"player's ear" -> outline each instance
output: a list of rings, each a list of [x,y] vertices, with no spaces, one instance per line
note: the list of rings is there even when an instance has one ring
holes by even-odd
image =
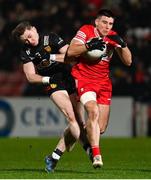
[[[31,29],[37,32],[37,30],[35,26],[32,26]]]
[[[95,25],[98,26],[98,23],[99,19],[97,17],[95,20]]]

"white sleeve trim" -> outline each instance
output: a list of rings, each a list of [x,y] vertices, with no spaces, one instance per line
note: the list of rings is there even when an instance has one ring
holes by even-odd
[[[80,39],[79,39],[75,37],[73,39],[77,40],[83,44],[85,44],[85,42]]]

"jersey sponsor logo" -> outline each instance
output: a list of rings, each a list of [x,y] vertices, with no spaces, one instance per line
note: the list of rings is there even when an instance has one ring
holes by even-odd
[[[83,92],[84,90],[84,88],[82,88],[81,87],[80,92]]]
[[[27,50],[26,51],[27,55],[30,55],[30,49],[29,49]]]
[[[63,41],[64,40],[60,37],[59,36],[59,40],[58,44],[61,44]]]
[[[44,36],[44,46],[47,46],[49,43],[49,36]]]

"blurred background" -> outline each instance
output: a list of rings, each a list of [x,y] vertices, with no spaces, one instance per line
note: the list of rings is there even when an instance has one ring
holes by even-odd
[[[114,28],[127,42],[133,56],[133,63],[131,67],[125,67],[118,58],[115,53],[111,63],[111,75],[113,83],[113,100],[109,127],[105,135],[114,136],[126,136],[130,137],[141,136],[151,136],[151,50],[151,15],[150,11],[151,7],[151,0],[113,0],[26,0],[22,1],[18,0],[0,0],[0,136],[44,136],[49,135],[56,136],[63,132],[63,129],[66,124],[65,120],[53,104],[49,100],[42,91],[42,87],[29,84],[26,79],[22,71],[22,65],[20,64],[18,48],[12,42],[10,37],[12,29],[22,20],[30,20],[41,32],[52,31],[59,34],[68,44],[82,24],[90,24],[93,20],[97,11],[101,8],[108,8],[112,10],[117,17]]]

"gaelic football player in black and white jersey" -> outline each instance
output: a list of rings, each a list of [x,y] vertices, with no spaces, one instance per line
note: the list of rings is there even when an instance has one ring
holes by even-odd
[[[75,87],[75,83],[70,73],[71,69],[70,65],[65,64],[54,61],[59,59],[63,61],[68,46],[61,37],[54,33],[43,34],[39,33],[36,27],[31,25],[29,22],[22,22],[18,24],[12,32],[13,39],[20,44],[21,50],[21,60],[23,64],[23,70],[27,78],[30,83],[42,83],[44,86],[44,90],[46,90],[51,99],[59,108],[65,115],[68,122],[68,126],[65,130],[64,135],[60,140],[52,154],[48,155],[45,159],[47,172],[53,171],[57,163],[64,151],[69,149],[80,136],[81,138],[80,132],[83,128],[79,127],[77,122],[80,118],[78,111],[78,104],[76,98]],[[89,147],[89,144],[86,139],[86,134],[83,133],[84,140],[83,147],[87,151]],[[70,142],[68,142],[68,137],[71,137]],[[82,120],[78,122],[82,125]]]

